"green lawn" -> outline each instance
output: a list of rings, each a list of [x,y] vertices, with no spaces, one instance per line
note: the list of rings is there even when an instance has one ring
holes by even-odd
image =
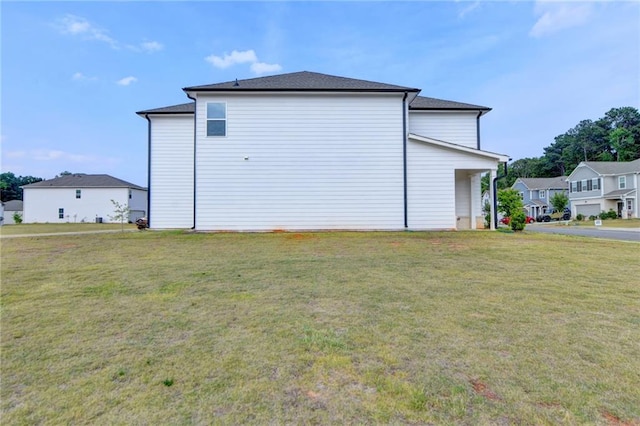
[[[13,224],[0,226],[0,235],[18,235],[27,234],[50,233],[79,232],[102,230],[119,230],[122,228],[122,224],[110,223],[61,223],[57,224],[41,223],[35,224]],[[134,229],[137,227],[133,224],[124,224],[124,229]]]
[[[440,233],[192,234],[177,232],[146,232],[6,239],[2,241],[1,417],[3,424],[556,424],[637,424],[640,420],[640,294],[639,244],[554,235],[477,231]]]
[[[640,228],[640,219],[608,219],[606,220],[602,220],[602,227],[627,228]],[[583,221],[572,221],[570,225],[587,226],[595,226],[593,220],[587,220]]]

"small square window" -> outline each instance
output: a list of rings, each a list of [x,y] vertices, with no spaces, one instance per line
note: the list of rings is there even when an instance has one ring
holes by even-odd
[[[626,176],[619,176],[618,181],[618,185],[619,189],[626,189]]]
[[[539,193],[539,197],[540,199],[544,199],[546,197],[546,193],[545,190],[540,190]]]
[[[81,191],[82,190],[78,189],[76,191],[76,197],[74,198],[78,199],[81,199]]]
[[[207,108],[207,112],[206,133],[207,136],[226,136],[226,103],[210,102],[206,104]]]

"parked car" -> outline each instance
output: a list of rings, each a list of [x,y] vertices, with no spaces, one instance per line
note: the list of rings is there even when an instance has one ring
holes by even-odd
[[[510,217],[503,217],[500,221],[502,224],[509,225],[510,223]],[[535,219],[534,218],[530,216],[526,216],[526,224],[534,223],[535,221]]]
[[[568,208],[566,208],[562,211],[551,210],[539,216],[535,219],[539,222],[549,222],[552,220],[560,221],[559,220],[571,220],[571,210]]]

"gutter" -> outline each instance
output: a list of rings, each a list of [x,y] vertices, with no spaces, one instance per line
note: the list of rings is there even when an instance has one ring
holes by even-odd
[[[409,92],[405,91],[402,101],[403,127],[403,175],[404,197],[404,226],[405,230],[408,229],[408,208],[407,173],[407,136],[406,125],[407,119],[406,104],[406,100]]]
[[[481,149],[480,138],[480,118],[482,114],[482,111],[478,111],[478,114],[476,119],[477,129],[477,149],[479,150]]]
[[[194,124],[193,147],[194,150],[193,155],[193,216],[192,221],[193,225],[190,229],[195,230],[196,226],[196,168],[196,147],[197,123],[196,98],[193,98],[189,93],[185,91],[186,96],[190,99],[194,101],[194,110],[193,114],[194,118]]]
[[[144,118],[148,121],[148,156],[147,179],[147,210],[146,214],[147,220],[147,225],[150,229],[151,225],[151,165],[151,121],[147,114],[144,114]]]

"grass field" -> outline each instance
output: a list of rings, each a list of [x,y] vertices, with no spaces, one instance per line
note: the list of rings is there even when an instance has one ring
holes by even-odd
[[[1,337],[2,355],[1,419],[3,424],[412,424],[640,424],[640,288],[639,244],[563,236],[501,232],[258,234],[188,234],[177,232],[126,233],[6,239],[2,241]]]
[[[49,224],[36,224],[15,224],[0,226],[0,235],[18,235],[29,234],[50,233],[81,232],[103,230],[119,230],[122,228],[122,224],[110,223],[103,223],[99,224],[95,223],[71,223]],[[135,224],[124,224],[124,229],[127,230],[136,228]]]

